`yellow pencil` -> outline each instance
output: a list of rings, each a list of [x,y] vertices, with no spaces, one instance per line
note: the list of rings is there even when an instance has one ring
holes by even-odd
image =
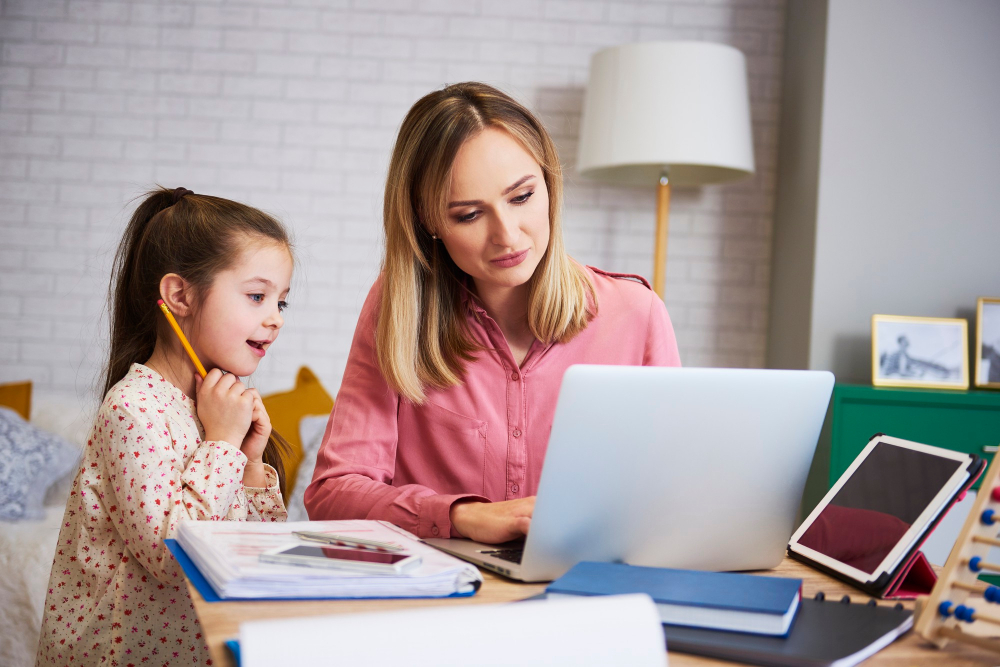
[[[207,372],[194,351],[190,344],[171,312],[162,299],[157,302],[180,341],[202,378],[206,376]]]

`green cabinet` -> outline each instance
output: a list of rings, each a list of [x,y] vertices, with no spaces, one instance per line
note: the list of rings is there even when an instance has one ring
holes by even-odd
[[[834,484],[854,460],[874,434],[879,432],[917,442],[979,455],[990,460],[1000,441],[1000,393],[983,391],[960,391],[875,387],[868,385],[837,384],[834,390],[829,418],[830,457],[827,489]]]

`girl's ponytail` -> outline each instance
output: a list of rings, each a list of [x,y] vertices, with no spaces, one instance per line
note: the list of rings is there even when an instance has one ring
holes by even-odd
[[[158,310],[152,307],[158,298],[159,275],[153,285],[143,278],[145,259],[144,244],[150,224],[157,215],[174,204],[174,192],[162,189],[148,194],[132,215],[116,253],[113,263],[109,290],[110,318],[110,345],[109,360],[105,370],[102,397],[126,375],[132,363],[145,361],[152,355],[156,340]]]

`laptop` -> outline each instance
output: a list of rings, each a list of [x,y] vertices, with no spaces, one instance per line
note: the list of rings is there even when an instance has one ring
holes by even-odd
[[[825,371],[677,368],[576,365],[564,374],[528,537],[521,543],[490,545],[462,539],[426,539],[428,544],[512,579],[529,582],[553,581],[579,561],[622,562],[635,565],[716,571],[772,569],[781,562],[797,520],[801,498],[834,383],[834,375]]]

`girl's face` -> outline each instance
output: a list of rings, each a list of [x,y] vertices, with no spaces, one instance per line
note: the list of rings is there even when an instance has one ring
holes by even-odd
[[[283,326],[281,311],[285,308],[293,267],[292,259],[288,249],[279,243],[252,241],[243,250],[238,261],[231,267],[218,273],[200,301],[193,324],[192,341],[206,369],[217,367],[239,376],[247,376],[252,374]]]
[[[453,164],[446,222],[437,233],[454,263],[473,279],[478,290],[517,287],[527,283],[547,249],[549,238],[549,201],[541,167],[516,140],[503,130],[488,128],[462,144]]]

